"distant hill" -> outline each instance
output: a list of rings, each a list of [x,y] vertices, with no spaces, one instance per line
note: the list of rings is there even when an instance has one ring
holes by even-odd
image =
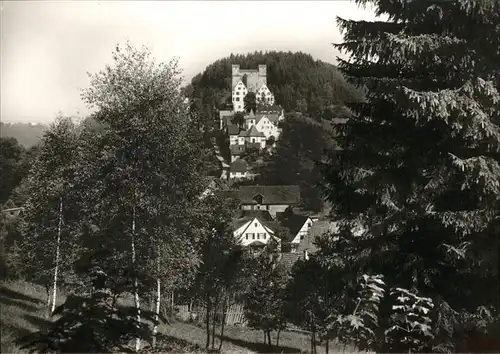
[[[42,136],[44,129],[48,126],[40,124],[35,125],[28,123],[0,123],[0,137],[12,137],[16,139],[18,143],[26,148],[28,148],[38,144]]]
[[[222,109],[231,101],[231,64],[239,64],[241,69],[257,69],[259,64],[267,64],[267,78],[268,86],[274,95],[277,103],[283,107],[286,112],[298,110],[313,116],[317,116],[323,112],[326,107],[340,105],[349,101],[358,101],[362,96],[359,90],[348,83],[334,65],[314,59],[311,55],[300,52],[257,52],[244,55],[232,55],[218,60],[211,64],[201,73],[195,76],[185,90],[186,95],[197,101],[196,104],[203,108],[203,113],[217,119],[213,110]]]

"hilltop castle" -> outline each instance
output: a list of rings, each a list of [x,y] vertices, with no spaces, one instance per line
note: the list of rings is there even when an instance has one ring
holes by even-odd
[[[282,107],[276,106],[274,96],[267,86],[267,65],[259,65],[257,70],[240,69],[240,65],[232,64],[232,81],[231,93],[233,110],[223,110],[219,112],[220,120],[220,129],[225,131],[229,138],[230,162],[229,170],[226,176],[230,179],[248,178],[252,176],[250,172],[251,168],[243,158],[249,147],[260,151],[273,148],[281,132],[278,123],[284,119]],[[257,106],[257,111],[245,112],[244,98],[250,92],[254,92]],[[243,112],[243,122],[236,123],[232,120],[238,112]]]
[[[274,96],[267,86],[267,69],[266,65],[258,65],[258,70],[242,70],[238,64],[232,64],[232,94],[233,112],[239,112],[244,111],[244,98],[249,91],[255,93],[257,103],[265,103],[269,105],[274,105],[275,101]]]

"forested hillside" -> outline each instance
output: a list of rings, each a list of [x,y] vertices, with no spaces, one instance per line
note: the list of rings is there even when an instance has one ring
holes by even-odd
[[[35,125],[23,123],[17,123],[9,124],[1,123],[0,131],[1,137],[11,137],[16,139],[19,143],[21,145],[27,148],[31,147],[35,145],[39,142],[44,130],[47,126],[39,124]]]
[[[265,53],[259,52],[243,55],[231,55],[216,61],[208,66],[203,73],[198,74],[185,89],[186,94],[191,98],[197,109],[207,121],[217,120],[216,109],[224,108],[226,104],[231,102],[231,64],[239,64],[242,69],[256,69],[260,63],[267,65],[267,77],[268,87],[274,95],[277,103],[283,107],[287,112],[296,110],[316,117],[325,114],[327,108],[349,101],[358,100],[361,96],[360,92],[353,86],[348,83],[334,65],[313,59],[311,55],[300,53],[270,51]]]

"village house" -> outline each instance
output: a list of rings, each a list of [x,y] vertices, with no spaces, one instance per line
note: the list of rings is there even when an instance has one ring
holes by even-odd
[[[265,135],[261,132],[257,130],[255,126],[251,126],[248,130],[240,132],[238,138],[238,145],[245,145],[254,144],[253,147],[259,147],[260,149],[264,149],[266,145],[266,139]]]
[[[288,233],[285,240],[282,240],[282,244],[286,244],[290,247],[290,252],[294,253],[298,251],[299,246],[307,236],[313,225],[313,220],[308,216],[296,214],[290,209],[288,209],[283,213],[277,213],[276,217],[279,221],[282,226],[287,229]]]
[[[266,246],[271,240],[275,241],[279,246],[280,240],[275,234],[272,227],[272,221],[268,212],[262,211],[259,213],[252,213],[244,212],[241,217],[233,221],[234,230],[233,235],[241,245],[259,248]]]
[[[249,177],[249,170],[247,162],[243,159],[239,158],[232,162],[229,168],[229,178],[232,179],[245,179]]]
[[[240,186],[240,187],[237,193],[240,204],[240,209],[245,210],[267,210],[274,219],[276,217],[276,213],[283,212],[289,207],[298,204],[300,201],[300,188],[296,185],[276,185],[272,186],[256,185],[250,186]]]
[[[257,90],[256,95],[256,99],[258,104],[274,105],[275,101],[274,95],[271,92],[267,86],[267,84],[264,84]]]
[[[245,153],[246,149],[245,145],[232,145],[230,146],[231,162],[237,161],[236,160],[238,159]]]
[[[229,142],[230,146],[234,145],[238,145],[239,139],[240,129],[238,125],[233,124],[229,124],[228,126],[227,124],[227,133],[229,137]]]

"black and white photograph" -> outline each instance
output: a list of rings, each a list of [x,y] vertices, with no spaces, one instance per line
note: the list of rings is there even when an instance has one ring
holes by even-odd
[[[500,353],[500,0],[332,0],[328,1],[50,0],[1,0],[0,5],[0,353],[334,354],[419,353]]]

